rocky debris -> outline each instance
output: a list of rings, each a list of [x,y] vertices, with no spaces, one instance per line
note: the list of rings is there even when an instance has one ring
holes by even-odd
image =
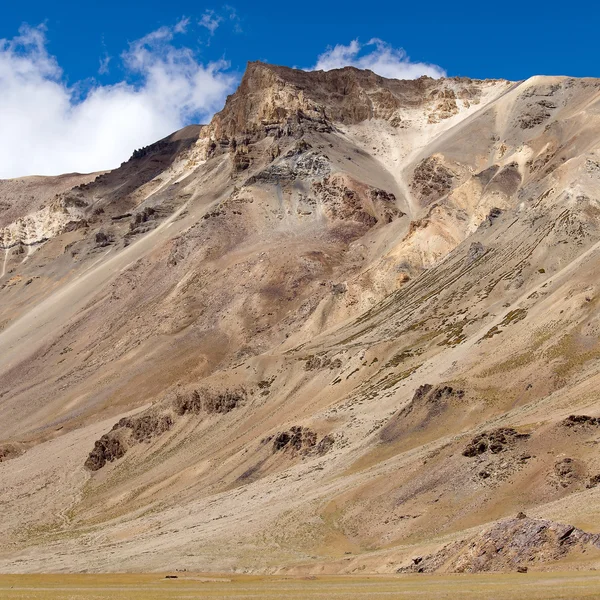
[[[487,185],[486,190],[489,193],[499,193],[509,197],[516,193],[521,185],[522,179],[520,172],[518,163],[512,162],[498,171]]]
[[[363,186],[358,186],[343,176],[334,175],[313,183],[311,187],[313,194],[320,200],[326,214],[333,220],[340,220],[358,223],[370,228],[378,223],[387,223],[404,215],[395,205],[395,197],[391,194],[377,188],[363,189]]]
[[[335,443],[335,439],[331,434],[326,435],[320,440],[315,448],[315,453],[320,456],[321,456],[329,452],[333,447]]]
[[[274,143],[270,146],[269,151],[269,156],[272,161],[278,158],[281,154],[281,148],[279,144],[278,143]]]
[[[328,368],[332,370],[339,368],[343,365],[339,358],[333,360],[327,356],[321,357],[312,355],[303,360],[306,360],[304,367],[306,371],[309,371]]]
[[[241,172],[249,168],[251,163],[251,160],[248,154],[248,151],[240,151],[242,150],[234,152],[232,159],[232,167],[234,172],[237,173]]]
[[[430,384],[424,384],[419,386],[413,395],[412,402],[418,402],[427,396],[434,387]]]
[[[445,398],[455,397],[459,399],[463,398],[465,394],[464,390],[454,388],[450,386],[445,385],[441,385],[436,387],[428,396],[429,401],[436,403]]]
[[[348,290],[347,284],[345,283],[332,284],[331,287],[331,291],[332,295],[336,296],[345,294]]]
[[[405,216],[405,213],[396,208],[396,198],[394,194],[378,188],[371,188],[369,192],[371,200],[376,207],[380,208],[381,213],[379,220],[385,223],[389,223],[398,218]]]
[[[585,166],[587,172],[590,173],[597,175],[600,174],[600,163],[587,157],[586,161]]]
[[[586,485],[586,488],[589,489],[593,488],[599,485],[600,483],[600,474],[597,474],[589,479],[589,481]]]
[[[569,415],[562,423],[564,427],[571,428],[576,428],[574,429],[583,428],[596,427],[600,426],[600,418],[583,415]]]
[[[551,117],[551,113],[546,110],[546,106],[539,104],[531,107],[529,112],[519,117],[518,122],[519,126],[523,129],[531,129],[543,123]]]
[[[377,222],[376,217],[365,210],[357,193],[343,184],[339,180],[326,178],[323,182],[314,183],[313,190],[320,197],[326,212],[333,220],[353,221],[369,227],[374,226]]]
[[[311,150],[300,154],[292,153],[291,157],[286,156],[270,164],[264,169],[248,178],[245,183],[246,186],[252,185],[256,183],[269,183],[276,184],[293,182],[298,179],[307,179],[322,178],[326,176],[331,172],[331,168],[329,160],[325,155],[315,150]]]
[[[439,407],[445,400],[452,398],[462,399],[465,394],[464,390],[454,388],[451,386],[445,385],[433,386],[429,384],[423,384],[416,390],[410,403],[402,410],[401,414],[405,416],[409,415],[413,410],[420,406],[427,405]]]
[[[210,414],[225,414],[232,411],[246,401],[247,395],[246,389],[241,387],[236,389],[229,389],[219,392],[209,389],[194,390],[190,393],[178,396],[173,403],[173,407],[176,414],[182,416],[186,414],[199,414],[203,412]]]
[[[495,220],[499,218],[503,211],[499,208],[495,207],[491,209],[486,218],[481,225],[483,227],[490,227],[494,224]]]
[[[111,220],[114,222],[122,221],[123,220],[131,217],[133,213],[129,212],[119,214],[111,217]]]
[[[471,264],[485,254],[485,247],[479,242],[472,242],[468,250],[467,256],[465,261],[467,265]]]
[[[284,451],[290,451],[293,455],[300,454],[306,455],[309,454],[324,455],[334,446],[335,440],[333,436],[329,435],[324,436],[317,444],[318,434],[309,428],[301,426],[292,426],[289,430],[280,432],[274,436],[272,448],[273,453]]]
[[[158,215],[156,209],[151,207],[145,207],[143,210],[135,214],[132,219],[130,223],[130,233],[133,234],[140,233],[144,231],[143,225],[150,221],[155,220]]]
[[[275,380],[276,376],[274,376],[269,379],[262,380],[258,382],[257,386],[258,386],[259,390],[261,390],[260,395],[263,396],[267,396],[270,394],[270,390],[271,386]]]
[[[580,461],[567,457],[557,461],[554,466],[552,475],[552,480],[561,487],[566,488],[581,479],[585,471],[584,468]]]
[[[83,208],[87,207],[89,203],[84,199],[82,193],[74,188],[62,196],[62,200],[63,204],[66,208]]]
[[[311,449],[317,444],[317,437],[316,433],[308,428],[300,426],[292,426],[290,430],[278,433],[275,437],[273,443],[273,453],[286,449],[298,452],[302,450]]]
[[[95,241],[96,247],[106,247],[113,242],[112,236],[101,230],[95,234]]]
[[[203,409],[210,414],[225,414],[233,410],[245,402],[247,395],[245,389],[241,388],[235,390],[228,390],[218,393],[210,394],[204,398]]]
[[[428,123],[436,123],[444,119],[450,118],[459,112],[456,94],[454,90],[450,88],[444,88],[440,90],[435,90],[430,94],[430,98],[436,102],[432,112],[428,115]]]
[[[322,362],[321,358],[317,356],[311,355],[306,360],[304,367],[305,371],[310,371],[322,368]]]
[[[287,151],[285,155],[286,158],[290,158],[294,156],[297,156],[306,152],[312,148],[311,144],[309,144],[305,139],[301,139],[296,141],[292,147],[292,148]]]
[[[379,434],[380,440],[385,443],[389,443],[401,438],[406,432],[426,427],[432,420],[440,417],[447,409],[450,402],[463,399],[466,391],[443,384],[436,386],[429,384],[423,384],[417,388],[410,402],[393,416],[381,430]],[[399,361],[403,353],[394,358]],[[393,359],[387,364],[393,363]]]
[[[23,449],[19,445],[10,443],[0,444],[0,463],[17,457],[23,453]]]
[[[163,139],[150,145],[134,150],[129,160],[137,160],[151,155],[165,150],[174,145],[175,144],[167,139]]]
[[[441,198],[450,192],[453,187],[455,178],[455,174],[443,164],[442,159],[439,155],[433,155],[420,162],[414,170],[411,184],[411,188],[424,204],[429,204]]]
[[[426,228],[430,224],[431,220],[426,217],[424,218],[410,221],[409,228],[407,233],[407,237],[409,237],[419,230]]]
[[[61,233],[68,233],[80,229],[88,227],[89,225],[88,221],[84,219],[79,220],[71,220],[66,223],[62,229]]]
[[[535,566],[539,566],[565,558],[571,553],[585,551],[592,548],[600,550],[600,534],[587,533],[573,526],[542,519],[535,519],[520,515],[516,518],[504,520],[468,539],[450,544],[438,552],[425,557],[416,564],[412,563],[399,569],[398,572],[433,572],[438,571],[464,573],[522,571]]]
[[[461,454],[466,457],[474,457],[489,452],[493,454],[497,454],[513,448],[518,442],[529,438],[531,434],[520,433],[512,428],[499,428],[490,431],[486,431],[474,437]]]

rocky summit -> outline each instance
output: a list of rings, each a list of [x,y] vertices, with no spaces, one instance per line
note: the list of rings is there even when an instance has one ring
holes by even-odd
[[[353,68],[308,72],[251,62],[238,88],[208,125],[190,126],[134,153],[113,172],[0,180],[0,572],[177,570],[291,574],[514,571],[600,567],[600,402],[600,80],[537,76],[525,81],[450,79],[391,80]]]

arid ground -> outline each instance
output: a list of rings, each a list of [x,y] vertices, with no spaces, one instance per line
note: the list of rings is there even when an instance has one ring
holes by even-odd
[[[193,598],[219,599],[326,600],[418,599],[437,600],[520,600],[524,598],[535,600],[567,600],[600,598],[600,575],[595,572],[571,572],[520,575],[508,574],[464,575],[413,575],[392,577],[378,576],[365,577],[353,576],[306,578],[211,575],[179,575],[178,579],[165,579],[165,575],[50,575],[0,576],[0,593],[3,600],[178,600]]]

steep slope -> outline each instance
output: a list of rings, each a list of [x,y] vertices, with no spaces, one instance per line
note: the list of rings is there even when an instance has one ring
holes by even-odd
[[[522,83],[460,79],[393,81],[354,68],[310,73],[250,62],[240,87],[209,125],[187,129],[136,153],[119,169],[60,193],[55,203],[62,220],[36,237],[17,238],[15,221],[4,224],[12,251],[0,284],[2,297],[0,343],[0,466],[3,507],[1,570],[160,569],[243,569],[353,572],[356,568],[390,572],[411,567],[414,555],[427,555],[427,570],[455,565],[452,552],[462,552],[462,540],[478,535],[512,536],[517,529],[489,524],[524,511],[591,531],[597,522],[598,410],[594,391],[598,375],[597,273],[600,244],[599,81],[537,77]],[[552,549],[552,556],[564,563],[573,553]],[[597,564],[592,547],[578,564]],[[35,203],[29,215],[19,207],[19,220],[43,210]],[[547,564],[531,550],[533,569]],[[514,568],[516,563],[496,561],[491,568]],[[25,260],[15,247],[31,247]]]

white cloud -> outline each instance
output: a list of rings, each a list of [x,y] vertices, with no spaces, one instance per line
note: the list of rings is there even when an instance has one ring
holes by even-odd
[[[130,156],[133,149],[152,143],[191,122],[206,121],[216,109],[220,109],[227,94],[231,92],[237,80],[224,60],[203,64],[198,62],[190,49],[175,47],[173,37],[186,29],[187,21],[183,20],[173,27],[163,27],[132,43],[121,56],[130,80],[111,85],[93,84],[84,95],[80,94],[81,84],[67,86],[57,60],[47,52],[44,27],[23,26],[16,38],[0,40],[0,177],[6,178],[34,174],[56,174],[75,171],[87,172],[116,167]]]
[[[186,17],[182,17],[176,24],[173,29],[174,33],[185,33],[187,30],[188,26],[190,22],[190,19]]]
[[[230,5],[224,5],[223,9],[226,12],[233,27],[233,31],[236,33],[242,33],[241,20],[239,15],[236,9]]]
[[[107,54],[104,55],[104,56],[100,58],[100,65],[98,71],[99,74],[105,74],[109,73],[109,64],[112,58],[112,57]]]
[[[406,53],[402,48],[397,49],[379,39],[375,38],[362,45],[357,39],[353,40],[347,45],[337,45],[329,48],[319,56],[316,64],[313,69],[326,71],[347,66],[352,66],[362,69],[369,69],[385,78],[404,79],[415,79],[423,75],[438,78],[447,75],[441,67],[432,64],[417,62],[412,62]]]
[[[214,35],[215,31],[219,26],[223,18],[219,15],[215,14],[215,11],[211,10],[206,10],[199,21],[199,25],[208,29],[211,35]]]

